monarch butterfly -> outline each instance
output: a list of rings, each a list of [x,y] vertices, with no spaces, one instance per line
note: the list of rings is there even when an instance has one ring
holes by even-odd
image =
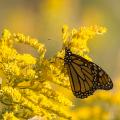
[[[98,89],[109,90],[113,88],[113,84],[112,81],[108,75],[104,70],[94,63],[89,61],[82,57],[78,55],[72,53],[69,48],[66,47],[65,50],[64,65],[66,66],[70,81],[71,88],[73,93],[77,98],[81,98],[82,99],[86,98],[91,95]]]

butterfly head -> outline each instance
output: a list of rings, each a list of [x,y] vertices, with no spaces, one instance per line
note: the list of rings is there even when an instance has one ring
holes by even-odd
[[[66,47],[65,50],[65,55],[70,56],[71,56],[72,53],[70,49]]]
[[[65,55],[64,59],[65,63],[70,63],[72,61],[71,58],[72,53],[69,48],[66,47],[65,50]]]

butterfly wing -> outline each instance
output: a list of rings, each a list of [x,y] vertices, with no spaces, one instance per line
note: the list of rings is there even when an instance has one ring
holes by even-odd
[[[67,68],[68,73],[70,80],[71,88],[73,92],[73,94],[77,97],[81,98],[85,98],[93,94],[93,92],[97,89],[102,89],[107,90],[112,89],[113,85],[113,84],[110,78],[104,70],[102,69],[97,65],[92,62],[91,62],[87,60],[82,57],[75,54],[72,54],[70,58],[68,58],[72,61],[70,62],[65,64]]]
[[[91,62],[91,65],[92,73],[96,75],[96,77],[97,81],[96,81],[98,85],[97,89],[109,90],[113,88],[113,83],[111,79],[107,73],[100,67],[94,63]]]

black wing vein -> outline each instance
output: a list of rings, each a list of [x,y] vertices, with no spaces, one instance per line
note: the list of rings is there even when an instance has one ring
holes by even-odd
[[[69,71],[70,69],[70,74],[72,81],[74,89],[75,91],[75,86],[73,80],[74,82],[71,70],[69,65],[68,64]]]
[[[77,72],[72,64],[71,65],[75,71],[75,72],[77,75],[78,76],[83,80],[83,82],[85,90],[86,90],[85,84],[83,79],[81,77]],[[89,87],[90,87],[90,86],[87,80],[85,80],[87,83]],[[83,74],[84,74],[84,73],[83,72]],[[84,76],[85,78],[85,75]],[[78,78],[78,80],[79,80],[79,79]]]

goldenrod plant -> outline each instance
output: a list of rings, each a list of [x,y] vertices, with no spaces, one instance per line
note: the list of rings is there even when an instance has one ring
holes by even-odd
[[[58,87],[65,88],[66,91],[71,91],[70,87],[69,78],[65,69],[64,68],[64,61],[58,58],[64,58],[64,46],[66,46],[70,43],[72,51],[77,54],[82,56],[87,59],[92,60],[88,55],[89,51],[87,44],[88,40],[91,39],[97,35],[102,34],[106,32],[106,28],[96,25],[95,26],[83,27],[76,29],[70,30],[66,25],[62,27],[63,38],[62,40],[63,44],[63,48],[59,51],[49,60],[45,58],[46,49],[44,45],[39,40],[29,37],[31,36],[26,36],[20,33],[11,33],[9,30],[5,29],[2,33],[0,40],[0,76],[2,81],[1,85],[0,96],[0,120],[31,120],[36,117],[41,120],[62,120],[66,119],[70,120],[74,120],[72,115],[70,109],[74,105],[71,98],[65,94],[64,96],[65,91],[59,91]],[[32,47],[37,51],[39,55],[35,57],[31,54],[23,53],[19,53],[15,47],[16,43],[26,44]],[[72,91],[71,94],[72,96]],[[82,114],[84,113],[79,113]]]

